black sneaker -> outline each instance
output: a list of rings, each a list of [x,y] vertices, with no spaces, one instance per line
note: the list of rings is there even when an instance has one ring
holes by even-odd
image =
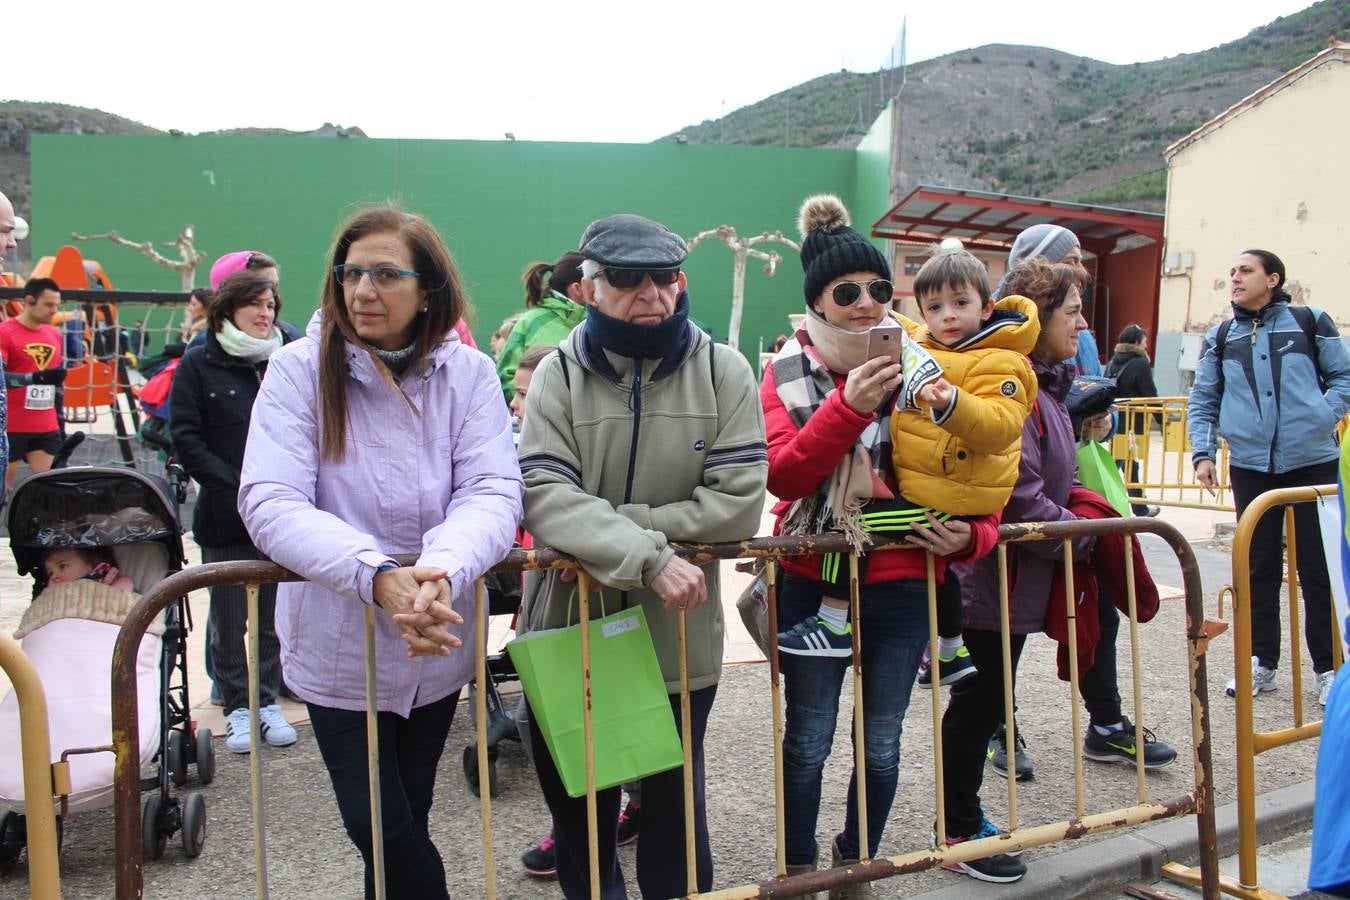
[[[794,655],[832,657],[848,657],[852,655],[852,632],[851,623],[846,623],[843,632],[838,632],[824,621],[812,615],[778,635],[778,645],[780,652]]]
[[[550,833],[533,848],[522,855],[521,862],[527,874],[535,877],[548,878],[556,877],[556,853],[554,835]]]
[[[987,755],[995,772],[1004,778],[1008,778],[1006,739],[1006,726],[1000,724],[998,731],[989,741]],[[1026,748],[1026,741],[1019,726],[1016,730],[1014,761],[1015,780],[1024,781],[1033,778],[1034,772],[1033,765]]]
[[[640,804],[630,800],[618,819],[617,836],[617,846],[625,846],[638,840],[639,834],[640,812]]]
[[[1094,726],[1090,726],[1083,745],[1083,755],[1089,759],[1101,762],[1119,762],[1136,765],[1135,727],[1127,717],[1123,717],[1123,727],[1106,735],[1101,735]],[[1178,754],[1174,748],[1158,740],[1150,729],[1142,728],[1145,769],[1156,769],[1166,767],[1175,761]]]
[[[1009,883],[1019,881],[1026,873],[1027,867],[1021,860],[1009,853],[997,853],[990,856],[968,861],[951,863],[943,866],[946,870],[963,873],[979,880],[994,883]],[[998,828],[985,817],[978,832],[972,835],[961,837],[947,837],[946,842],[948,847],[964,842],[1000,835]]]

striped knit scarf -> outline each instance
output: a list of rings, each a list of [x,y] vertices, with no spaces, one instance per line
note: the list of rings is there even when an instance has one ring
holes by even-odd
[[[887,398],[853,447],[839,461],[833,473],[813,495],[793,501],[782,521],[781,534],[818,534],[840,531],[854,548],[862,552],[868,543],[861,510],[870,499],[894,499],[894,494],[885,483],[884,474],[891,463],[892,448],[889,423],[894,397]],[[837,388],[831,372],[846,372],[867,360],[867,333],[850,333],[830,325],[809,311],[806,323],[784,346],[770,364],[777,394],[798,430]]]

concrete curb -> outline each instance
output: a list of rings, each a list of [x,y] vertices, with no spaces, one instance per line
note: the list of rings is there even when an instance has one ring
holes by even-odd
[[[970,898],[1034,898],[1044,900],[1089,896],[1102,891],[1117,895],[1125,883],[1136,879],[1147,883],[1159,880],[1162,865],[1173,860],[1194,866],[1198,861],[1198,842],[1194,817],[1166,821],[1141,830],[1029,862],[1027,876],[1013,885],[988,884],[968,877],[943,889],[918,895],[919,900],[966,900]],[[1264,845],[1311,826],[1314,797],[1313,780],[1260,795],[1257,800],[1257,828],[1260,842]],[[1236,804],[1228,804],[1215,811],[1220,858],[1237,853]]]

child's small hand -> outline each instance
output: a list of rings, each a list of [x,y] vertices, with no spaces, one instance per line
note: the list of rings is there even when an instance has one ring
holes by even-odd
[[[937,413],[944,412],[953,400],[954,388],[942,377],[924,386],[919,392],[919,399]]]
[[[99,582],[106,585],[113,585],[119,578],[120,572],[116,566],[108,565]]]

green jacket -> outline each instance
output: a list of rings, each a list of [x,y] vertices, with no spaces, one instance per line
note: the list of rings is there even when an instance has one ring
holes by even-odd
[[[684,363],[658,382],[649,380],[660,361],[628,359],[605,353],[620,378],[616,381],[583,365],[577,346],[583,329],[576,329],[533,375],[519,456],[526,486],[526,527],[537,542],[573,555],[605,586],[603,608],[608,613],[642,602],[669,693],[679,691],[678,618],[648,585],[675,554],[668,542],[720,542],[751,538],[759,527],[765,496],[767,465],[763,416],[751,367],[738,352],[714,343],[692,324]],[[687,613],[690,689],[712,686],[720,675],[725,632],[716,561],[703,566],[709,600]],[[561,581],[561,571],[551,570],[528,616],[530,630],[565,627],[575,584]],[[600,616],[602,604],[592,594],[591,615]]]
[[[517,321],[509,335],[497,363],[497,371],[508,402],[514,395],[513,381],[519,361],[525,351],[538,344],[559,345],[574,328],[586,319],[586,307],[573,303],[554,294],[549,294],[542,299],[539,305],[525,311]]]

